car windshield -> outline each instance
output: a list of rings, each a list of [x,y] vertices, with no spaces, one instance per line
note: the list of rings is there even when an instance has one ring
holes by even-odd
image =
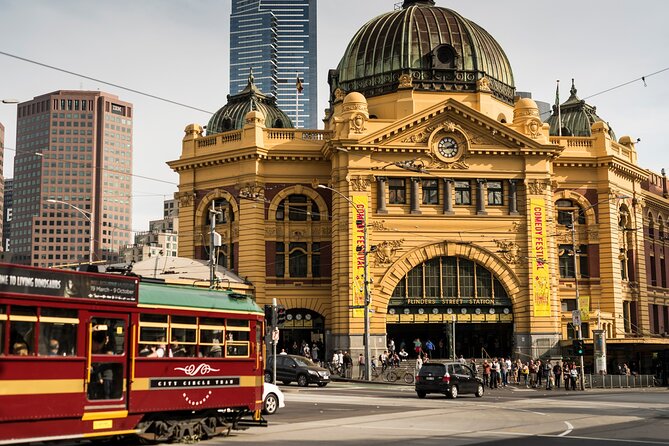
[[[300,357],[294,357],[294,359],[296,362],[298,366],[309,367],[311,366],[312,367],[316,365],[313,362],[306,358]]]

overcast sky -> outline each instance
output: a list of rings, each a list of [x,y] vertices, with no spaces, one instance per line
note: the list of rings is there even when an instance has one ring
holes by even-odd
[[[669,70],[650,76],[669,67],[669,0],[563,0],[559,2],[520,0],[435,0],[438,6],[451,8],[486,29],[504,48],[513,68],[517,90],[532,92],[534,99],[554,103],[557,78],[561,80],[561,101],[568,99],[571,78],[575,78],[579,96],[583,99],[627,82],[631,84],[586,99],[613,128],[618,137],[625,135],[642,139],[637,147],[640,165],[658,172],[663,167],[669,168],[669,142],[663,131],[669,120]],[[0,51],[5,52],[213,112],[225,104],[228,86],[230,0],[0,0]],[[179,158],[184,127],[190,123],[206,124],[210,116],[206,113],[167,103],[107,85],[0,55],[0,99],[29,100],[36,96],[60,89],[104,90],[134,104],[133,231],[148,230],[148,220],[162,218],[162,201],[175,193],[178,177],[164,163]],[[319,122],[327,103],[327,70],[335,67],[353,35],[367,20],[393,9],[394,0],[318,0],[318,40]],[[5,127],[5,147],[15,148],[16,106],[0,104],[0,121]],[[5,150],[4,176],[12,177],[14,152]],[[156,178],[173,184],[148,180],[140,177]],[[646,75],[646,81],[636,80]]]

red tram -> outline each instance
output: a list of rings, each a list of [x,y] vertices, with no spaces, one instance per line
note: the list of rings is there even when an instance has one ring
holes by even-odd
[[[0,445],[27,442],[115,436],[135,434],[149,440],[162,441],[210,437],[234,429],[266,424],[261,417],[263,381],[262,341],[264,313],[249,296],[223,291],[141,282],[137,277],[56,270],[0,264]]]

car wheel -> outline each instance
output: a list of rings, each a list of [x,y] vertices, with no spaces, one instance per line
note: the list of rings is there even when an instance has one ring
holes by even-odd
[[[316,385],[318,385],[318,387],[324,387],[329,383],[325,382],[320,382]]]
[[[450,389],[447,394],[447,397],[451,399],[456,399],[458,395],[458,390],[457,386],[453,385],[450,388]]]
[[[418,391],[416,392],[418,397],[418,398],[423,399],[426,397],[426,392],[422,391]]]
[[[475,394],[476,397],[481,398],[484,394],[484,388],[482,384],[478,384],[477,387]]]
[[[273,393],[269,393],[265,398],[263,405],[263,413],[270,415],[275,414],[278,409],[279,404],[277,396]]]
[[[298,386],[303,387],[307,387],[308,385],[308,379],[306,375],[299,375],[297,379],[297,382]]]
[[[272,378],[272,374],[268,372],[266,372],[264,376],[265,383],[266,382],[271,383],[273,382]]]
[[[287,386],[290,385],[291,381],[287,380],[285,380],[281,382],[283,383],[283,384]]]

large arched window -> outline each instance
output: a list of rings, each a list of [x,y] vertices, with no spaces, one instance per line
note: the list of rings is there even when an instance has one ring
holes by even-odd
[[[483,266],[471,260],[460,257],[438,257],[427,261],[413,268],[400,281],[392,294],[393,300],[403,299],[407,301],[395,303],[411,303],[412,300],[435,299],[434,303],[450,304],[455,300],[463,305],[480,303],[479,300],[485,300],[489,303],[501,300],[500,304],[509,305],[509,298],[507,292],[497,277],[489,270]]]
[[[275,256],[273,264],[268,264],[267,275],[282,279],[316,279],[322,277],[322,274],[329,274],[329,270],[321,268],[321,249],[325,247],[325,256],[329,255],[329,244],[323,244],[323,233],[316,222],[321,222],[321,210],[315,198],[299,193],[293,193],[285,197],[278,203],[274,216],[277,224],[276,239],[273,243]]]
[[[315,202],[305,195],[299,194],[292,194],[280,202],[277,208],[276,215],[276,220],[281,221],[285,220],[294,221],[320,221],[320,212],[318,206]]]

